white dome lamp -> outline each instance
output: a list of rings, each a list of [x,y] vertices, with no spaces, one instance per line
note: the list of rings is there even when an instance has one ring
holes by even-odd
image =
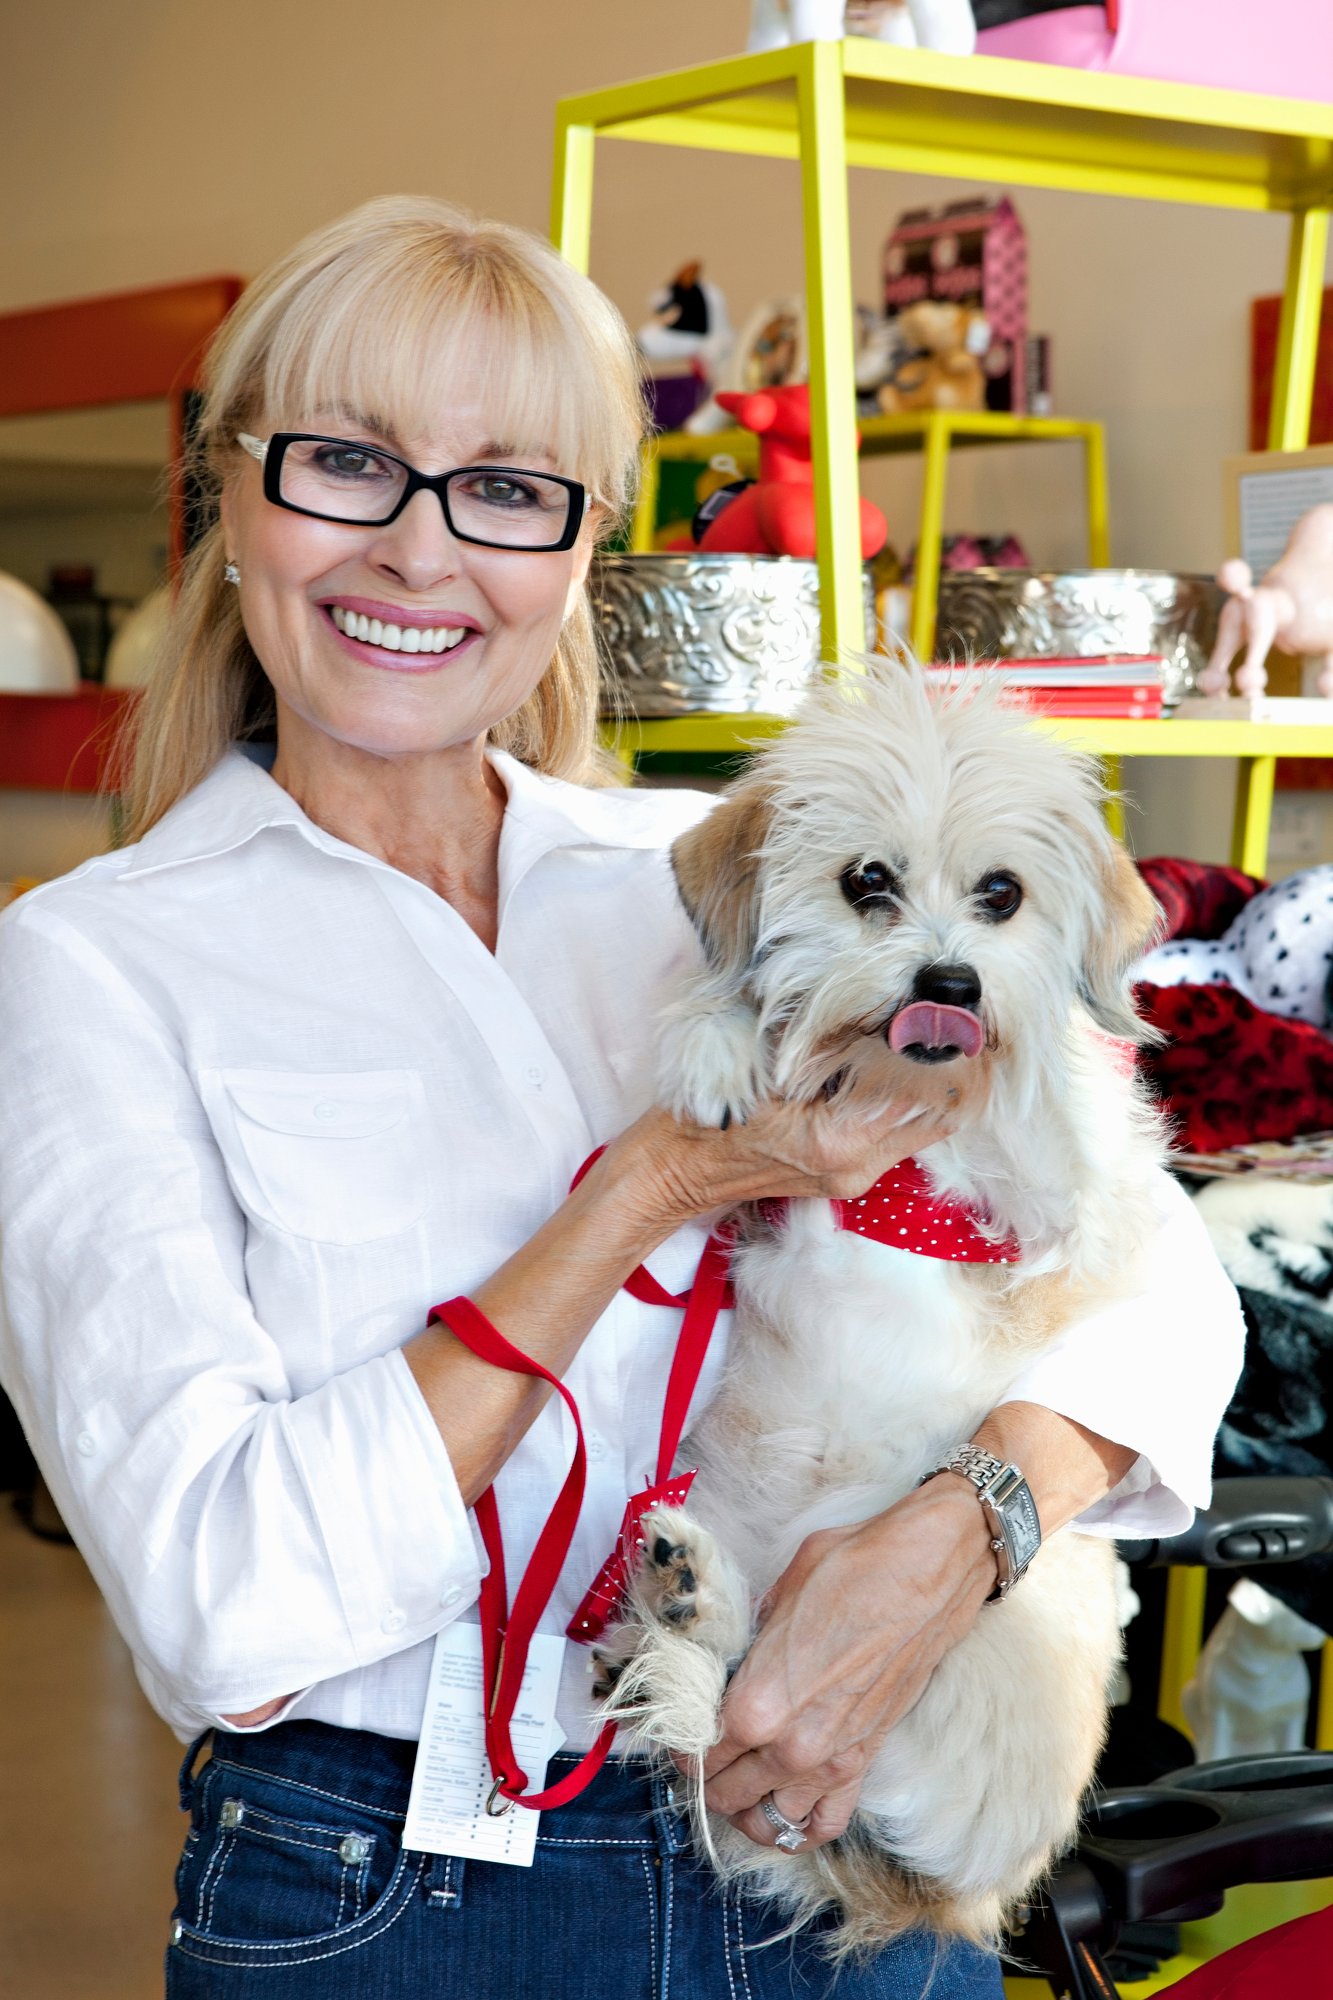
[[[79,661],[71,636],[55,611],[37,592],[12,575],[0,571],[0,692],[76,694],[80,685]]]
[[[124,620],[112,641],[107,657],[105,683],[109,688],[140,688],[149,680],[165,636],[172,606],[171,586],[164,584],[149,593]]]

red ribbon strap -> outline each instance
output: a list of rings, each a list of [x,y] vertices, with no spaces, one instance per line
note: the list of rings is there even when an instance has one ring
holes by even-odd
[[[586,1486],[586,1450],[577,1404],[561,1380],[511,1344],[469,1298],[458,1297],[432,1310],[429,1320],[443,1323],[479,1358],[508,1372],[541,1378],[557,1391],[573,1419],[576,1440],[573,1461],[532,1553],[510,1611],[499,1517],[493,1486],[477,1498],[474,1510],[491,1565],[480,1589],[483,1672],[487,1704],[485,1730],[487,1751],[498,1792],[509,1801],[534,1809],[563,1804],[586,1786],[606,1759],[616,1728],[609,1722],[577,1766],[556,1785],[526,1796],[527,1777],[518,1762],[510,1733],[532,1636],[554,1590],[571,1545]]]
[[[616,1545],[568,1624],[567,1636],[586,1643],[599,1637],[627,1594],[629,1579],[643,1541],[639,1528],[644,1515],[656,1507],[682,1505],[695,1476],[693,1471],[672,1476],[672,1468],[718,1314],[734,1302],[727,1274],[733,1243],[730,1232],[714,1231],[707,1240],[690,1292],[676,1298],[639,1266],[624,1287],[645,1303],[686,1306],[667,1385],[654,1484],[628,1500]]]

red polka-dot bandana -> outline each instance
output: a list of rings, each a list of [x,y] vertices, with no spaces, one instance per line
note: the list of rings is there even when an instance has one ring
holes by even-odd
[[[914,1158],[905,1159],[887,1172],[864,1196],[832,1203],[842,1228],[883,1244],[918,1255],[949,1261],[976,1263],[1012,1263],[1020,1260],[1020,1246],[1011,1238],[998,1243],[984,1235],[973,1210],[934,1194],[927,1173]]]

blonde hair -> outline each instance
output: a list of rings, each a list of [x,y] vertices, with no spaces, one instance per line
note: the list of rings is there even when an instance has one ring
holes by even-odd
[[[192,451],[209,523],[189,556],[157,666],[141,700],[123,756],[126,840],[137,840],[207,774],[234,742],[272,728],[274,695],[242,625],[237,592],[223,577],[224,551],[216,504],[224,482],[244,462],[234,441],[239,430],[296,428],[316,410],[340,406],[368,414],[387,432],[410,437],[448,400],[461,355],[492,419],[516,452],[549,451],[562,471],[583,481],[595,502],[594,531],[603,540],[623,517],[632,495],[645,419],[637,356],[624,322],[605,296],[538,237],[512,226],[478,219],[429,196],[374,199],[306,238],[249,286],[215,337],[207,360],[205,399]],[[541,771],[585,783],[613,781],[616,769],[597,744],[599,649],[585,592],[566,621],[547,672],[522,706],[491,731],[491,741]]]

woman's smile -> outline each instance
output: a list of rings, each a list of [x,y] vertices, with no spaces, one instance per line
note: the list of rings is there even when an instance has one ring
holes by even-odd
[[[412,609],[370,599],[344,597],[324,602],[322,607],[343,647],[360,661],[393,671],[428,672],[446,655],[472,649],[472,642],[483,635],[476,621],[454,611]]]

